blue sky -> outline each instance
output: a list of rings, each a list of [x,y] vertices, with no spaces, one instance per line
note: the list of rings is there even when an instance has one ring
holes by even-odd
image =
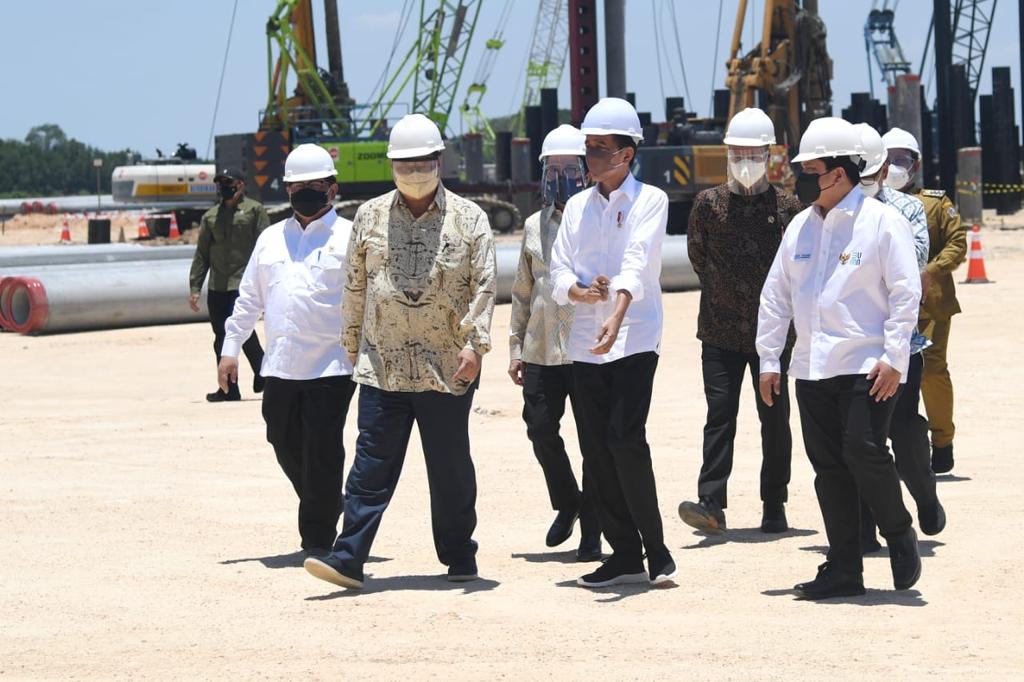
[[[37,123],[57,123],[71,136],[104,149],[135,148],[150,156],[156,147],[173,151],[176,142],[187,141],[205,153],[234,0],[91,0],[87,2],[64,0],[48,3],[4,2],[4,36],[0,42],[0,63],[5,64],[5,106],[0,121],[0,137],[21,139]],[[239,0],[215,134],[254,131],[266,99],[267,68],[265,26],[276,0]],[[391,49],[404,0],[339,0],[345,73],[354,98],[365,102],[380,75]],[[676,0],[679,35],[689,89],[698,112],[707,112],[714,68],[714,87],[723,87],[726,58],[738,0],[725,0],[718,54],[714,54],[719,3],[712,0]],[[871,4],[870,0],[821,0],[821,12],[828,27],[828,47],[834,61],[835,111],[849,104],[850,93],[869,89],[862,28]],[[482,105],[488,115],[504,115],[519,107],[523,73],[538,0],[511,0],[515,8]],[[653,35],[653,6],[670,0],[627,0],[627,86],[638,94],[638,109],[653,111],[658,121],[663,110]],[[1020,108],[1017,3],[998,3],[981,92],[989,92],[990,66],[1011,65]],[[933,3],[928,0],[903,0],[897,12],[896,31],[915,69],[920,59]],[[471,82],[486,39],[495,30],[505,0],[485,0],[462,84]],[[662,60],[667,95],[675,94],[668,65]],[[568,73],[561,84],[560,105],[568,107]],[[750,0],[757,13],[754,29],[759,33],[763,0]],[[321,25],[319,61],[326,66]],[[743,42],[750,44],[751,22],[747,20]],[[322,2],[313,0],[315,16],[321,17]],[[672,66],[682,91],[677,59]]]

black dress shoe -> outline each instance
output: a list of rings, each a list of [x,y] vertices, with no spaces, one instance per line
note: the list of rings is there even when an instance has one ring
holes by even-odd
[[[760,528],[761,532],[768,534],[774,534],[786,532],[789,528],[783,503],[764,503],[762,520]]]
[[[236,386],[233,390],[226,393],[220,390],[206,395],[206,401],[211,403],[235,401],[241,401],[240,394]]]
[[[913,528],[909,528],[906,532],[895,538],[887,540],[894,586],[898,590],[910,589],[920,578],[922,568],[917,536]]]
[[[720,506],[711,497],[701,497],[699,503],[684,501],[679,505],[678,512],[681,519],[690,526],[709,534],[722,534],[727,530],[724,513]]]
[[[941,447],[932,446],[932,457],[931,459],[932,469],[935,474],[942,474],[949,473],[952,469],[954,465],[953,444]]]
[[[566,541],[572,534],[574,526],[579,514],[578,509],[571,510],[559,510],[553,522],[550,527],[546,537],[546,545],[549,547],[554,547],[559,545]]]
[[[447,580],[450,582],[469,582],[479,579],[478,570],[475,558],[468,559],[456,562],[450,565],[447,572]]]
[[[254,393],[259,394],[264,390],[265,383],[265,379],[261,374],[256,374],[253,379],[253,389]]]
[[[934,504],[925,506],[918,509],[918,516],[919,524],[924,534],[931,536],[939,534],[944,528],[946,524],[946,517],[943,506],[937,499]]]
[[[795,585],[794,590],[804,599],[815,600],[847,596],[857,596],[865,594],[862,573],[854,573],[841,570],[829,562],[825,562],[819,566],[816,578],[812,581]]]
[[[583,533],[576,555],[577,562],[589,562],[600,561],[603,556],[603,550],[600,533],[595,534]]]
[[[326,557],[331,554],[332,549],[325,547],[312,547],[303,550],[306,557],[312,557],[321,558]]]
[[[322,557],[307,557],[303,563],[305,570],[315,577],[339,586],[351,589],[362,589],[364,578],[363,571],[333,554]]]

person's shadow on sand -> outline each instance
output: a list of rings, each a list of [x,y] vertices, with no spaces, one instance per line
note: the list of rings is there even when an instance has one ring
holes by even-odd
[[[865,595],[833,598],[820,600],[809,600],[799,597],[796,591],[791,589],[773,589],[761,591],[762,595],[775,597],[782,596],[793,596],[795,601],[804,601],[815,605],[848,604],[859,606],[873,606],[890,605],[912,607],[921,607],[927,604],[918,590],[880,590],[868,588]]]
[[[331,593],[306,597],[306,601],[326,601],[338,598],[350,598],[380,592],[407,591],[441,591],[460,592],[464,594],[493,590],[501,583],[497,581],[483,578],[466,582],[448,582],[443,574],[431,575],[396,576],[376,578],[368,576],[362,589],[344,589],[335,591]]]
[[[695,544],[682,546],[682,549],[700,549],[729,543],[754,544],[773,542],[792,537],[803,537],[818,534],[817,530],[793,528],[781,533],[762,533],[758,527],[753,528],[733,528],[720,535],[712,535],[694,531],[693,535],[702,539]]]
[[[222,565],[231,565],[243,563],[258,562],[268,569],[301,568],[307,555],[304,551],[300,550],[291,553],[254,557],[230,559],[219,562]],[[390,558],[378,557],[368,557],[367,563],[378,563],[390,561]]]

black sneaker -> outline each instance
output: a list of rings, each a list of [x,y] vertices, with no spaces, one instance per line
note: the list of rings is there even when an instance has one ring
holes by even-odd
[[[763,514],[760,529],[762,533],[771,534],[783,533],[789,530],[788,522],[786,516],[784,503],[766,503],[763,503]]]
[[[603,556],[603,549],[601,539],[601,533],[594,534],[582,534],[581,540],[576,555],[577,562],[589,562],[600,561]]]
[[[935,474],[942,474],[949,473],[952,469],[954,465],[953,444],[941,447],[932,446],[932,455],[931,459],[932,469]]]
[[[711,497],[701,497],[699,503],[684,501],[679,505],[678,512],[681,519],[690,526],[709,534],[722,534],[727,530],[724,513],[720,506]]]
[[[572,510],[559,510],[548,531],[545,542],[548,547],[554,547],[559,545],[566,541],[572,534],[577,519],[579,515],[578,509]]]
[[[676,566],[667,548],[663,547],[660,551],[648,553],[649,582],[653,585],[657,585],[672,581],[677,573]]]
[[[333,554],[323,557],[307,557],[303,564],[308,573],[320,579],[348,589],[362,589],[364,578],[363,571]]]
[[[577,579],[577,584],[583,587],[592,588],[601,588],[620,584],[645,583],[649,580],[647,573],[644,569],[642,559],[620,560],[614,554],[603,562],[598,569]]]
[[[943,506],[937,499],[933,504],[918,508],[918,516],[919,524],[924,534],[931,536],[939,534],[944,528],[946,524],[946,517]]]
[[[240,401],[242,399],[236,386],[233,390],[226,393],[220,390],[212,393],[206,394],[206,401],[212,403],[236,401]]]
[[[332,551],[330,548],[324,547],[311,547],[307,549],[303,549],[305,556],[308,557],[324,558],[330,555]]]
[[[447,577],[448,582],[469,582],[479,579],[477,565],[474,557],[451,564],[448,568]]]
[[[253,389],[254,393],[259,394],[264,390],[265,383],[265,379],[261,374],[256,374],[253,379]]]
[[[795,585],[794,590],[804,599],[815,600],[846,596],[857,596],[865,594],[862,573],[855,573],[841,570],[827,561],[818,567],[816,578],[812,581]]]
[[[910,589],[920,578],[922,568],[917,536],[913,528],[909,528],[906,532],[895,538],[887,540],[894,586],[898,590]]]

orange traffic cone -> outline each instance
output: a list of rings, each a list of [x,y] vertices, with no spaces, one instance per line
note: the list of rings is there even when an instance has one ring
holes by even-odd
[[[138,222],[138,240],[146,239],[150,239],[150,234],[144,216],[140,215]]]
[[[60,239],[60,244],[71,244],[71,238],[69,224],[66,218],[63,220],[63,224]]]
[[[179,239],[181,235],[178,226],[175,213],[172,212],[170,216],[169,235],[168,234],[169,239]]]
[[[986,275],[980,236],[980,225],[974,225],[971,230],[971,234],[968,267],[967,278],[963,283],[989,283],[990,281]]]

